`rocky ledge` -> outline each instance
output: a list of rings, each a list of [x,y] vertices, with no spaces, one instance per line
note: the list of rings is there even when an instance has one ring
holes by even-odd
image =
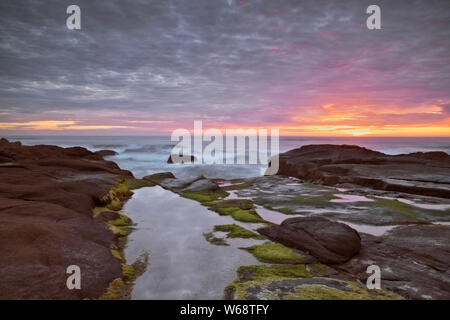
[[[354,185],[373,189],[450,199],[450,156],[444,152],[421,152],[397,155],[389,155],[353,145],[324,145],[308,145],[280,154],[278,175],[290,176],[306,181],[330,186],[341,185]]]
[[[408,299],[450,299],[449,286],[450,246],[448,241],[450,237],[450,227],[441,225],[411,225],[397,227],[381,237],[374,236],[358,232],[344,224],[319,217],[310,217],[304,218],[298,217],[286,219],[282,224],[263,228],[258,230],[261,234],[272,240],[295,250],[302,255],[310,255],[328,267],[328,276],[335,280],[350,281],[355,284],[364,284],[368,278],[367,269],[371,264],[379,267],[382,277],[382,289]],[[307,282],[282,278],[285,293],[290,292],[304,293],[302,285],[315,286],[320,286],[322,296],[307,296],[303,298],[338,298],[327,296],[330,292],[324,292],[324,286],[333,288],[334,293],[339,289],[334,286],[335,282],[322,283],[324,275],[301,276],[309,278]],[[269,281],[263,286],[259,283],[250,291],[254,293],[268,291],[271,287],[281,289]],[[364,298],[359,295],[354,298]]]
[[[127,227],[132,221],[116,211],[122,208],[122,203],[133,193],[129,190],[152,183],[135,179],[129,171],[122,170],[113,162],[105,161],[101,154],[91,152],[81,147],[65,148],[44,145],[32,146],[23,146],[18,142],[12,143],[4,139],[0,140],[0,299],[54,299],[113,298],[124,292],[124,286],[132,281],[135,274],[134,267],[125,264],[121,249],[128,231]],[[81,290],[69,290],[66,285],[67,277],[67,266],[76,265],[81,269]]]

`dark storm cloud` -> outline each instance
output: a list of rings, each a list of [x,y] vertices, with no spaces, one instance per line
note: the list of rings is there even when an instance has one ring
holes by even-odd
[[[238,1],[216,0],[114,1],[43,1],[3,0],[0,4],[0,120],[17,121],[21,119],[48,119],[50,115],[70,116],[74,114],[92,118],[109,111],[111,117],[139,120],[143,113],[152,119],[177,120],[180,116],[259,124],[288,121],[292,115],[288,110],[305,111],[313,105],[331,102],[337,95],[346,97],[346,103],[355,103],[368,96],[374,104],[393,104],[403,107],[438,101],[448,103],[449,73],[450,1],[375,1],[382,7],[382,30],[370,31],[365,27],[366,9],[373,1],[318,1],[270,0]],[[66,28],[66,9],[71,4],[80,5],[82,13],[82,31],[72,31]],[[237,112],[245,116],[237,120]]]

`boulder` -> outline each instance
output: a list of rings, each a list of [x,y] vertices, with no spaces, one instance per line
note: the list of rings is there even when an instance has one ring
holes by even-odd
[[[190,161],[184,162],[186,161],[181,161],[182,164],[187,163],[193,163],[197,161],[196,157],[192,155],[190,157]],[[180,162],[174,162],[172,158],[172,155],[170,155],[167,161],[168,164],[178,163]],[[178,155],[173,155],[176,156]]]
[[[347,225],[320,217],[315,217],[299,218],[297,217],[284,220],[280,225],[257,230],[272,241],[278,242],[289,247],[305,252],[315,257],[321,262],[329,264],[337,264],[346,262],[358,253],[361,247],[361,240],[358,232]]]
[[[174,179],[176,178],[173,174],[172,172],[163,172],[159,173],[156,173],[151,175],[145,176],[142,178],[145,180],[152,181],[150,182],[158,183],[166,179]]]
[[[112,150],[101,150],[94,152],[94,153],[99,155],[103,157],[106,156],[113,156],[119,154],[116,151]]]

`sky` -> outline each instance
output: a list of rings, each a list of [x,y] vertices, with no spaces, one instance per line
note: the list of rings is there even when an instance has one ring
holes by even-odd
[[[192,130],[194,120],[203,120],[203,128],[280,128],[280,135],[323,136],[450,136],[450,0],[424,0],[355,1],[331,0],[163,0],[97,1],[81,0],[1,0],[0,8],[0,135],[34,134],[75,135],[147,135],[170,134],[173,130],[181,128]],[[381,30],[369,30],[366,26],[366,9],[371,3],[381,7]],[[68,30],[66,9],[73,3],[81,8],[81,30]]]

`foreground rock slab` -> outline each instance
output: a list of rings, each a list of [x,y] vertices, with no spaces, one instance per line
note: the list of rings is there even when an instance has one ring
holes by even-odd
[[[381,268],[381,284],[383,289],[389,290],[409,299],[450,299],[450,227],[442,225],[410,225],[395,228],[383,237],[376,237],[369,235],[361,234],[362,246],[360,253],[344,265],[338,266],[340,270],[354,275],[363,282],[367,277],[366,269],[368,265],[375,264]]]

